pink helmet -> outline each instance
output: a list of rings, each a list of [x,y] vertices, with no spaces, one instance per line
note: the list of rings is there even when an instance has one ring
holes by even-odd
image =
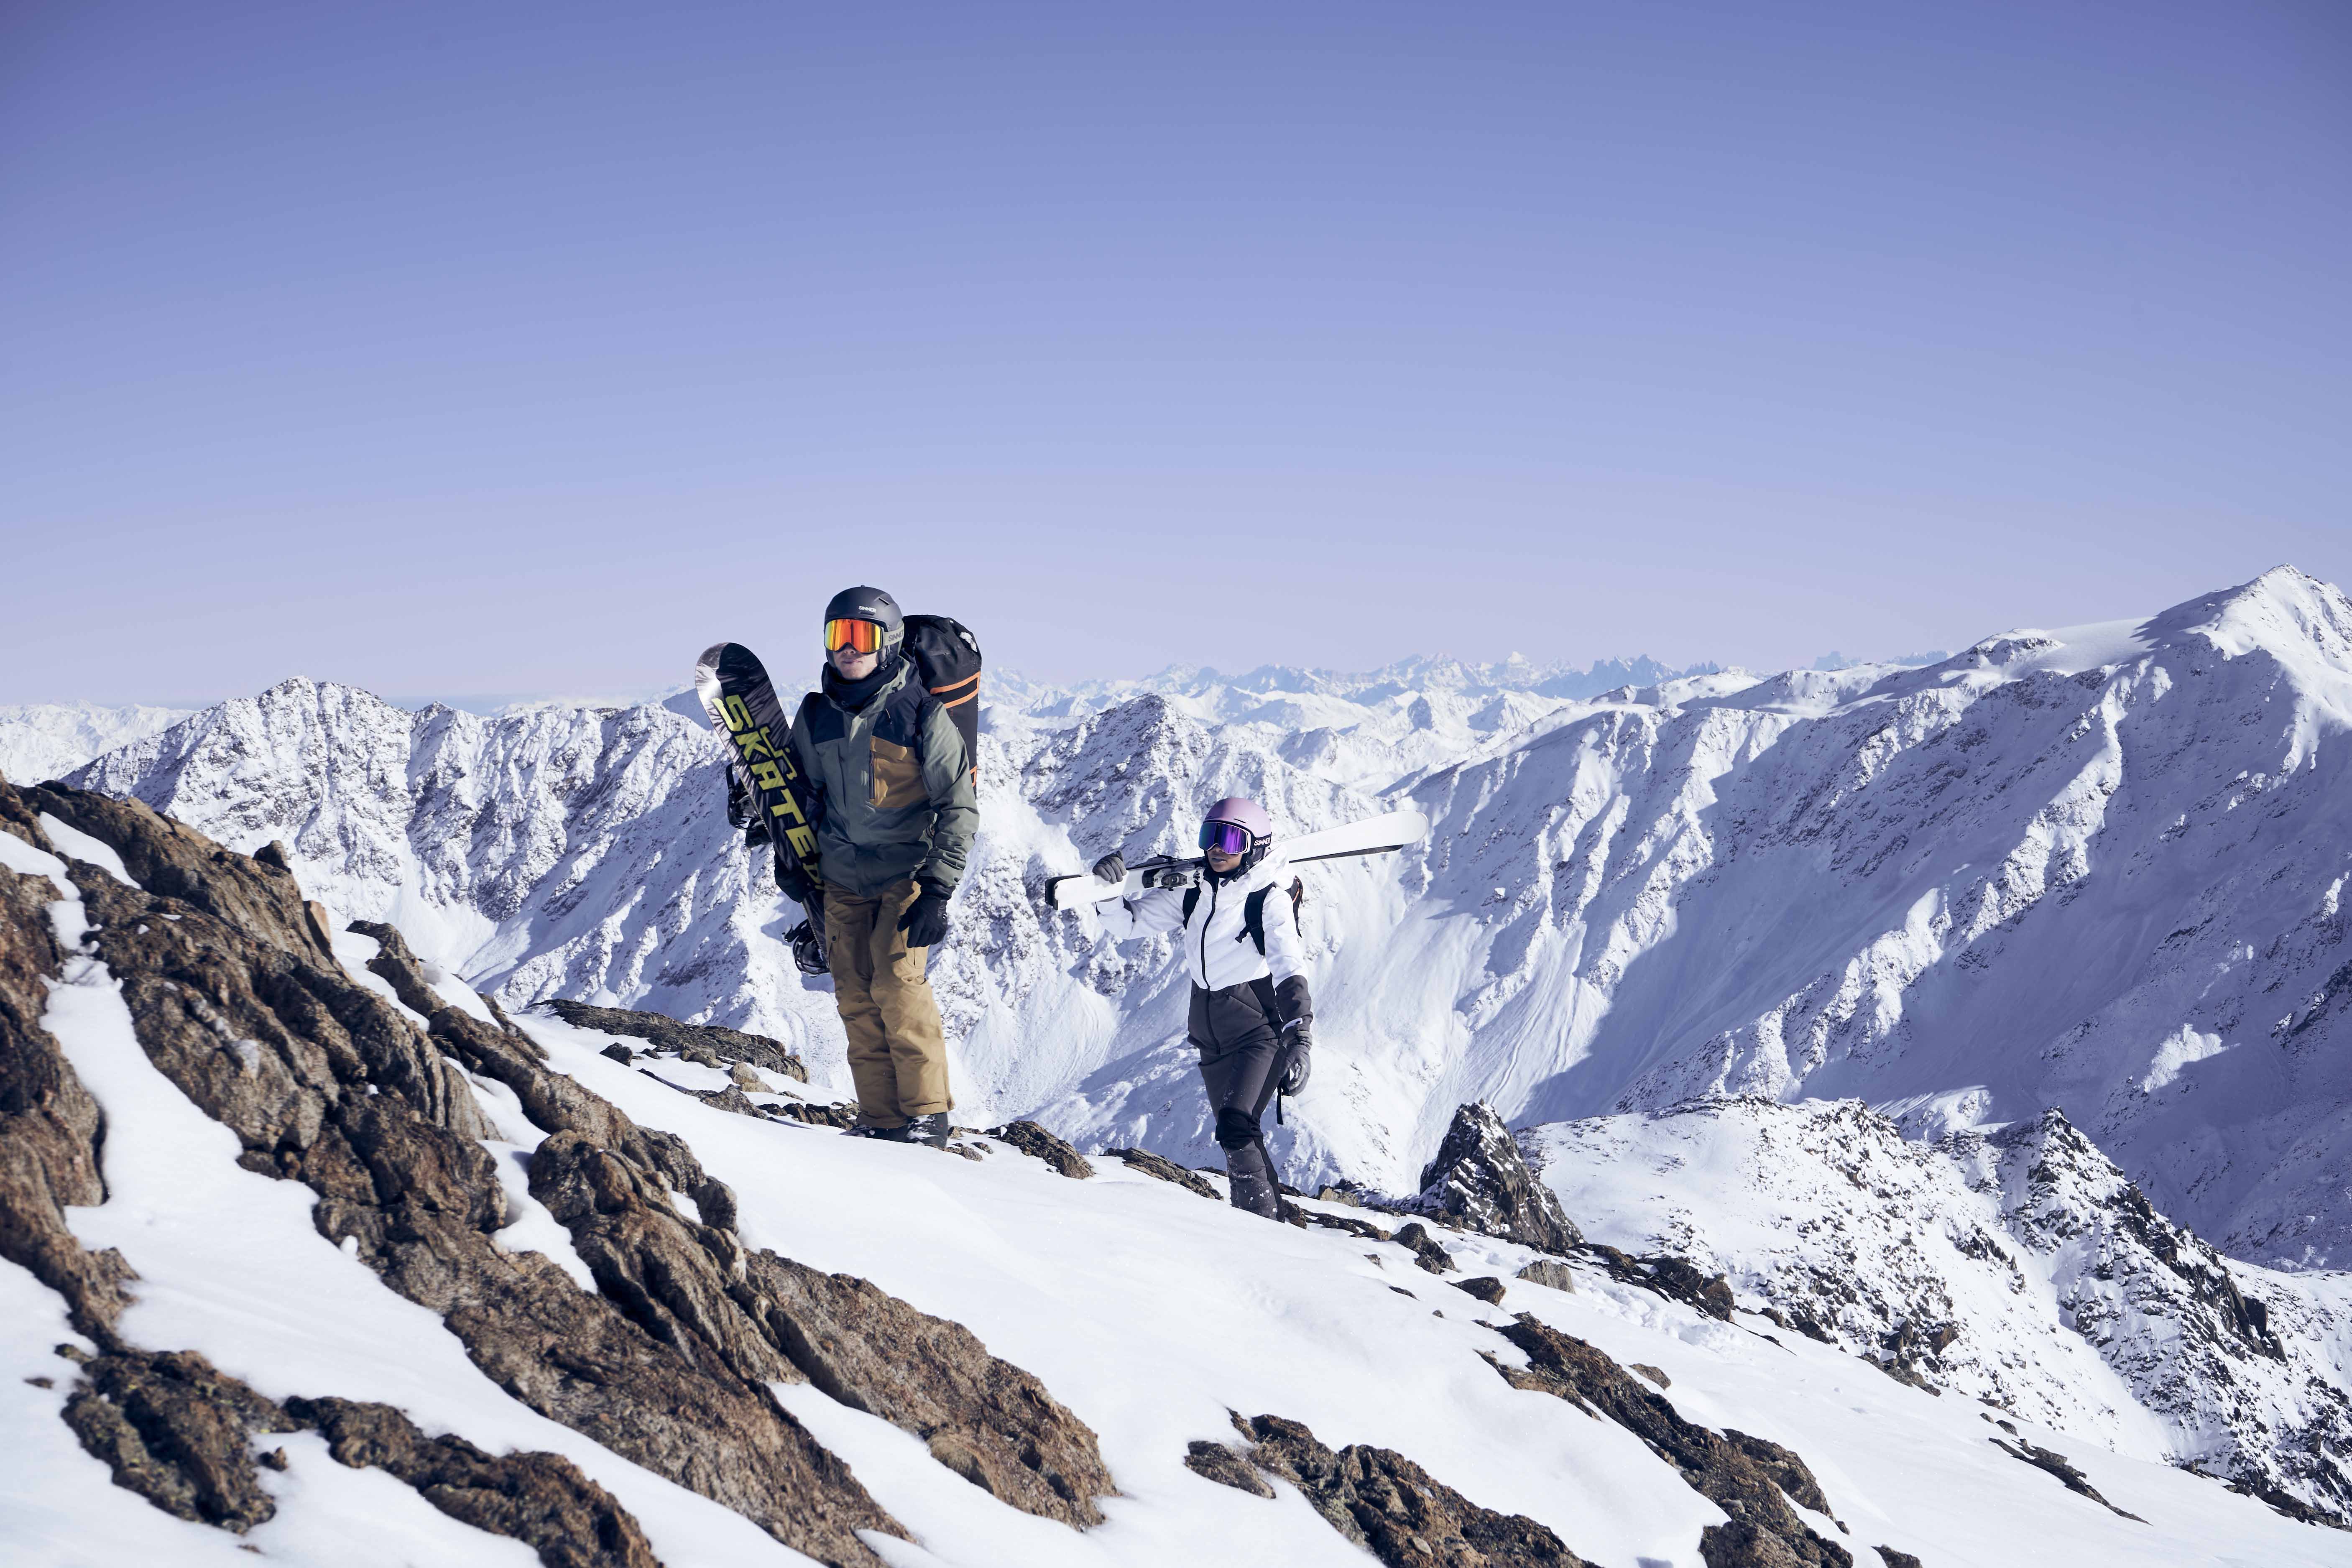
[[[1235,796],[1218,800],[1204,813],[1199,843],[1203,851],[1213,848],[1241,855],[1241,863],[1231,875],[1245,872],[1260,863],[1275,838],[1273,820],[1262,806],[1249,798]],[[1236,847],[1235,839],[1243,835],[1246,838]]]

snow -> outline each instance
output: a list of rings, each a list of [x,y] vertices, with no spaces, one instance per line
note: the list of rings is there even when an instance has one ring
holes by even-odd
[[[76,1237],[88,1248],[119,1247],[140,1276],[119,1327],[132,1342],[157,1349],[193,1349],[271,1398],[324,1394],[394,1404],[429,1433],[455,1432],[494,1452],[525,1448],[564,1454],[635,1512],[659,1556],[672,1565],[799,1561],[747,1521],[637,1467],[514,1402],[482,1375],[436,1316],[393,1292],[312,1227],[310,1190],[241,1169],[235,1134],[205,1116],[145,1058],[117,984],[97,959],[73,958],[42,1019],[108,1118],[102,1154],[107,1202],[66,1211]],[[78,896],[50,905],[61,942],[79,949],[86,928]],[[297,1489],[289,1502],[330,1509],[352,1493],[340,1482]],[[0,833],[0,852],[16,870],[47,869],[25,861],[55,859]],[[327,1522],[287,1522],[289,1546],[334,1542]],[[325,1550],[309,1561],[335,1565],[351,1559]],[[421,1521],[395,1516],[397,1528],[423,1528]]]
[[[521,1021],[554,1064],[649,1127],[677,1132],[738,1195],[743,1237],[820,1268],[857,1273],[920,1309],[963,1323],[1094,1427],[1121,1494],[1102,1500],[1107,1523],[1080,1534],[1012,1510],[950,1475],[914,1439],[797,1384],[777,1393],[919,1539],[874,1544],[894,1564],[1172,1563],[1213,1561],[1359,1564],[1364,1560],[1286,1488],[1270,1502],[1206,1482],[1181,1463],[1190,1439],[1229,1440],[1228,1409],[1305,1420],[1326,1443],[1393,1447],[1485,1506],[1538,1518],[1594,1562],[1696,1568],[1698,1531],[1722,1516],[1622,1427],[1505,1383],[1480,1356],[1519,1357],[1486,1326],[1501,1314],[1414,1267],[1402,1247],[1264,1222],[1103,1160],[1095,1179],[1073,1182],[1000,1145],[981,1163],[720,1112],[602,1054],[606,1037],[535,1016]],[[481,1376],[442,1325],[317,1235],[308,1189],[237,1167],[236,1142],[148,1064],[106,967],[80,952],[42,1018],[107,1114],[106,1203],[68,1214],[84,1245],[120,1247],[140,1277],[121,1330],[142,1346],[195,1349],[270,1396],[330,1394],[396,1404],[429,1432],[453,1431],[493,1451],[540,1447],[567,1455],[635,1511],[665,1563],[775,1563],[797,1559],[745,1522],[530,1413]],[[2021,1422],[2025,1436],[2066,1453],[2140,1525],[2102,1510],[1993,1447],[1979,1405],[1901,1386],[1835,1349],[1723,1323],[1587,1272],[1573,1295],[1513,1282],[1505,1301],[1616,1356],[1664,1369],[1685,1416],[1786,1442],[1811,1464],[1856,1544],[1884,1541],[1943,1564],[2340,1563],[2337,1536],[2289,1522],[2211,1482]],[[90,1563],[201,1562],[232,1538],[166,1519],[113,1489],[54,1418],[61,1393],[11,1382],[0,1415],[12,1439],[0,1530],[12,1552],[66,1535]],[[380,1475],[340,1471],[310,1438],[286,1438],[291,1468],[273,1482],[282,1513],[251,1539],[287,1562],[513,1561],[516,1548],[454,1526]],[[63,1329],[55,1300],[14,1268],[0,1272],[10,1362],[55,1376]],[[1449,1237],[1457,1262],[1507,1278],[1533,1255],[1507,1241]],[[515,1105],[484,1094],[499,1132],[518,1148],[536,1135]],[[50,915],[69,946],[84,936],[80,904],[65,884]],[[0,834],[11,868],[59,875],[58,859]]]
[[[2247,1258],[2319,1268],[2351,1243],[2352,1009],[2328,1005],[2329,979],[2350,959],[2338,888],[2352,870],[2352,608],[2336,589],[2284,568],[2146,618],[2000,634],[1936,665],[1753,675],[1631,667],[1607,689],[1530,664],[1415,660],[1378,672],[1170,670],[1148,680],[1049,689],[992,674],[982,742],[982,828],[949,942],[933,959],[958,1105],[983,1122],[1034,1114],[1085,1145],[1139,1143],[1192,1164],[1214,1158],[1189,1086],[1172,947],[1108,953],[1036,907],[1035,886],[1117,846],[1132,858],[1188,844],[1192,811],[1221,793],[1255,794],[1294,834],[1416,805],[1434,824],[1425,848],[1366,864],[1308,868],[1319,1082],[1276,1141],[1293,1179],[1409,1186],[1458,1102],[1483,1098],[1520,1124],[1662,1106],[1717,1089],[1912,1106],[1974,1093],[1982,1121],[2015,1120],[2060,1103],[2166,1208]],[[781,937],[800,917],[723,824],[718,743],[669,707],[409,713],[350,689],[296,679],[112,752],[77,780],[142,798],[243,850],[284,838],[306,889],[341,912],[398,923],[425,961],[519,1009],[551,996],[659,1010],[771,1035],[807,1061],[816,1096],[850,1092],[828,983],[798,975]]]
[[[161,732],[191,715],[189,710],[134,705],[110,707],[89,702],[55,702],[0,706],[0,776],[20,784],[58,778],[115,747]]]

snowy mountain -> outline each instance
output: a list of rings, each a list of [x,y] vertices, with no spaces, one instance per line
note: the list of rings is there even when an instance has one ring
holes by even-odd
[[[1258,795],[1290,830],[1319,828],[1410,798],[1437,825],[1423,851],[1311,871],[1308,913],[1323,1022],[1318,1082],[1277,1143],[1296,1174],[1405,1188],[1458,1102],[1483,1099],[1517,1124],[1667,1106],[1709,1091],[1866,1100],[1925,1137],[2064,1111],[2163,1209],[2237,1256],[2285,1267],[2325,1268],[2352,1237],[2352,1085],[2342,889],[2352,861],[2342,742],[2352,716],[2352,609],[2336,588],[2286,568],[2141,621],[2001,635],[1930,667],[1688,676],[1572,700],[1433,660],[1401,676],[1184,677],[1094,710],[1058,696],[991,709],[982,742],[983,837],[934,979],[950,1016],[961,1103],[989,1119],[1034,1112],[1075,1139],[1209,1158],[1181,1038],[1177,973],[1166,947],[1103,952],[1031,896],[1043,874],[1180,844],[1200,803],[1229,791]],[[350,689],[294,680],[108,754],[75,782],[148,802],[245,850],[283,837],[303,879],[340,911],[399,921],[431,957],[523,1007],[547,996],[648,1005],[776,1035],[838,1084],[840,1041],[822,981],[803,986],[775,938],[793,920],[722,826],[718,748],[673,708],[407,714]]]
[[[0,1345],[12,1374],[0,1380],[0,1555],[30,1563],[575,1564],[587,1568],[1267,1563],[1426,1568],[1776,1568],[2342,1563],[2346,1537],[2201,1477],[1887,1376],[1845,1351],[1673,1280],[1694,1270],[1553,1237],[1565,1250],[1307,1199],[1295,1226],[1257,1220],[1134,1161],[1080,1158],[1037,1128],[962,1138],[952,1153],[829,1136],[790,1075],[713,1061],[723,1037],[643,1051],[545,1016],[513,1018],[413,954],[395,928],[341,926],[275,854],[247,858],[143,809],[85,791],[0,787]],[[2020,1186],[2001,1154],[1979,1168],[2032,1258],[2058,1257],[2070,1219],[2113,1182],[2052,1124]],[[1465,1139],[1448,1189],[1528,1194],[1514,1144],[1498,1132]],[[1555,1185],[1574,1163],[1566,1143],[1548,1148]]]
[[[1880,1364],[1895,1379],[1983,1401],[2034,1424],[2101,1442],[2121,1454],[2183,1465],[2343,1515],[2352,1491],[2352,1274],[2283,1274],[2226,1258],[2155,1211],[2120,1171],[2056,1110],[1990,1134],[1957,1131],[1933,1144],[1904,1140],[1895,1123],[1853,1101],[1783,1103],[1750,1097],[1538,1127],[1518,1135],[1528,1157],[1590,1238],[1638,1254],[1671,1254],[1727,1277],[1741,1301],[1775,1314],[1790,1330]]]
[[[111,707],[85,702],[54,702],[0,706],[0,776],[15,781],[37,782],[60,777],[115,747],[160,732],[189,716],[188,710],[134,705]]]

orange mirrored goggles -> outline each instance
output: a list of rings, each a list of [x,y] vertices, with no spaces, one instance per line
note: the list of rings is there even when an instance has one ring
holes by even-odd
[[[825,648],[830,653],[847,647],[857,653],[877,653],[883,647],[884,628],[877,623],[865,619],[837,618],[826,621],[824,630]]]

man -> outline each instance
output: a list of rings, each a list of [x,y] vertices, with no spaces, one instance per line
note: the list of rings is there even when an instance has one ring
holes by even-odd
[[[971,759],[949,712],[918,677],[903,650],[904,621],[895,599],[877,589],[861,585],[835,595],[824,614],[826,660],[819,690],[804,700],[792,726],[791,744],[812,789],[828,962],[861,1110],[856,1134],[947,1147],[951,1107],[941,1022],[926,974],[927,951],[948,935],[950,897],[963,874],[978,819]]]

